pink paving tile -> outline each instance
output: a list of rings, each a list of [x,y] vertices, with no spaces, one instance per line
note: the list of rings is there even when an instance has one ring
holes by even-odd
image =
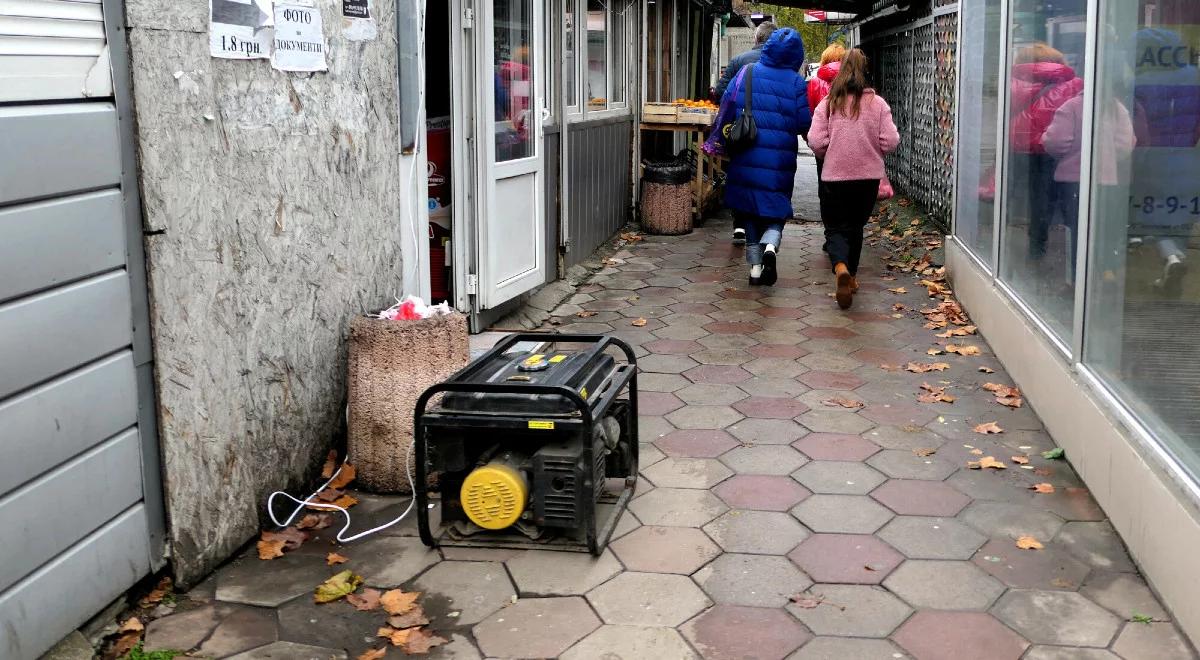
[[[742,444],[724,431],[718,430],[678,430],[667,434],[654,442],[665,455],[673,457],[704,458],[715,458]]]
[[[766,307],[756,310],[759,315],[768,318],[800,319],[807,316],[807,312],[798,308],[774,307]]]
[[[885,542],[871,535],[833,534],[815,534],[802,543],[787,556],[818,583],[879,584],[904,560],[903,556]]]
[[[739,366],[723,365],[703,365],[686,371],[683,375],[695,383],[726,384],[736,384],[749,379],[751,375]]]
[[[669,306],[673,312],[683,314],[695,314],[706,315],[718,311],[718,308],[708,303],[678,303]]]
[[[740,335],[751,334],[762,329],[759,325],[746,322],[716,322],[703,326],[704,329],[716,334],[729,334]]]
[[[762,397],[752,397],[736,403],[732,406],[748,418],[791,419],[808,411],[809,407],[798,400],[786,398]]]
[[[897,513],[903,515],[946,517],[954,516],[972,500],[946,483],[934,481],[893,479],[885,483],[870,494],[872,497]]]
[[[810,338],[819,339],[845,339],[856,336],[856,333],[846,328],[840,327],[810,327],[800,331]]]
[[[737,299],[756,300],[764,297],[763,292],[756,290],[745,290],[731,289],[722,292],[720,295],[725,298],[730,299]]]
[[[713,489],[714,493],[733,509],[771,511],[787,511],[812,494],[789,476],[759,475],[744,474],[735,476],[723,482]]]
[[[872,348],[865,348],[850,354],[851,356],[868,365],[878,365],[882,364],[897,365],[901,365],[916,358],[916,355],[893,350]]]
[[[791,444],[792,446],[811,458],[815,460],[838,461],[862,461],[880,450],[878,446],[857,435],[829,433],[812,433]]]
[[[646,416],[663,416],[684,406],[683,402],[672,394],[668,393],[641,391],[638,395],[638,414]]]
[[[838,390],[851,390],[864,385],[865,381],[854,373],[846,372],[814,371],[810,371],[798,377],[798,380],[815,389]]]
[[[783,344],[763,344],[748,348],[749,352],[759,358],[797,359],[810,353],[807,350],[798,346]]]
[[[847,317],[855,321],[864,322],[887,321],[891,321],[895,320],[888,314],[880,312],[868,311],[854,311],[846,313]]]
[[[915,403],[910,404],[904,403],[893,403],[889,404],[875,404],[867,406],[860,414],[879,424],[898,426],[904,426],[909,425],[922,426],[934,420],[937,415],[936,411]]]
[[[918,611],[893,634],[893,640],[919,660],[960,660],[967,658],[974,660],[1015,660],[1023,654],[1029,643],[989,614],[974,612]]]
[[[725,272],[709,268],[701,271],[689,272],[683,276],[693,283],[715,283],[724,281],[728,275]]]
[[[706,660],[742,660],[749,658],[764,660],[780,660],[812,638],[811,634],[798,622],[783,609],[718,605],[683,626],[682,631]]]
[[[644,348],[652,353],[659,354],[686,355],[698,352],[703,350],[703,346],[694,341],[684,340],[660,339],[642,344]]]

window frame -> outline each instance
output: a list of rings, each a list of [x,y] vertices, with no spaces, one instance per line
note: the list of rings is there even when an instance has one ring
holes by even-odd
[[[632,106],[630,99],[634,94],[631,71],[635,46],[632,37],[638,33],[634,21],[639,15],[634,6],[640,0],[602,0],[606,6],[605,44],[606,62],[606,108],[593,110],[584,99],[586,87],[583,82],[587,72],[586,52],[580,57],[580,25],[586,25],[584,18],[587,12],[586,0],[569,0],[575,3],[574,25],[575,37],[575,105],[567,105],[567,123],[575,123],[630,115]],[[615,63],[615,41],[613,37],[613,26],[618,18],[622,21],[623,58],[621,63]],[[622,72],[622,88],[624,92],[624,101],[613,103],[614,73],[618,66]],[[568,13],[566,9],[567,0],[562,1],[564,16]],[[618,4],[623,8],[617,12]],[[565,38],[565,19],[563,33]],[[586,35],[586,29],[581,33]]]

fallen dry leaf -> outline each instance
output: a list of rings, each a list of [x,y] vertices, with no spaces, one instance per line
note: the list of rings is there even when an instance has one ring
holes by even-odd
[[[599,313],[595,311],[584,310],[577,313],[576,316],[580,318],[589,318],[597,315]]]
[[[361,594],[350,594],[346,596],[346,600],[358,611],[372,611],[380,607],[381,591],[370,588],[365,588]]]
[[[974,432],[982,434],[997,434],[1005,432],[996,422],[989,422],[977,425],[973,429]]]
[[[953,344],[946,346],[945,351],[948,353],[955,353],[964,356],[977,356],[981,354],[981,352],[979,348],[975,346],[957,345]]]
[[[944,352],[942,350],[935,348],[931,348],[926,351],[927,354],[933,356],[940,355]]]
[[[944,320],[931,320],[924,325],[924,329],[939,329],[944,328],[948,326],[948,321]]]
[[[379,660],[385,656],[387,649],[386,648],[374,649],[369,649],[357,656],[356,660]]]
[[[136,647],[141,640],[142,635],[144,631],[144,626],[138,618],[134,617],[125,621],[118,629],[116,634],[116,638],[106,656],[116,658],[124,657],[128,654]]]
[[[317,586],[314,592],[314,602],[319,603],[329,603],[340,599],[354,592],[363,583],[363,578],[348,570],[336,574]]]
[[[1004,406],[1016,409],[1021,407],[1023,404],[1023,399],[1020,397],[996,397],[996,402]]]
[[[1037,468],[1034,470],[1034,474],[1046,477],[1053,476],[1054,472],[1051,468]]]
[[[356,475],[356,469],[351,463],[343,463],[335,478],[330,483],[328,487],[337,490],[343,489],[355,479]]]
[[[800,594],[798,595],[791,596],[789,600],[798,607],[802,609],[814,609],[823,603],[823,598],[818,596],[813,596]]]
[[[332,477],[336,468],[337,462],[337,450],[330,450],[328,454],[321,473],[321,478],[328,479]]]
[[[865,404],[861,402],[841,397],[836,397],[834,398],[824,400],[823,403],[828,406],[839,406],[844,408],[853,409],[864,407]]]
[[[258,540],[257,547],[258,556],[260,560],[269,560],[283,556],[283,548],[286,542],[280,538],[275,540]]]
[[[951,328],[945,332],[935,335],[940,338],[949,338],[959,336],[966,336],[975,334],[976,330],[976,326],[971,325]]]
[[[902,303],[894,303],[892,307],[893,310],[898,312],[903,311],[907,309],[906,305]]]
[[[399,589],[394,589],[384,593],[381,597],[380,601],[385,611],[390,615],[399,615],[404,614],[416,607],[416,602],[420,595],[420,592],[404,592]]]
[[[1035,538],[1031,536],[1026,535],[1024,536],[1020,536],[1016,541],[1016,547],[1027,550],[1039,550],[1044,549],[1044,545]]]
[[[134,632],[135,633],[140,633],[144,631],[144,624],[136,617],[132,617],[125,621],[117,630],[118,634],[122,634]]]
[[[170,577],[165,577],[160,580],[152,591],[140,600],[139,606],[146,607],[160,603],[171,590],[172,586],[172,581]]]
[[[307,514],[296,524],[296,528],[301,530],[314,529],[323,529],[329,527],[332,523],[332,518],[329,514],[323,513],[317,514]]]
[[[927,457],[935,454],[937,450],[935,448],[923,447],[919,447],[912,450],[914,454],[920,457]]]
[[[1061,577],[1057,577],[1051,580],[1051,585],[1057,588],[1062,589],[1074,589],[1077,585],[1072,582],[1071,581]]]
[[[644,318],[639,318],[631,322],[631,325],[635,327],[643,327],[647,325],[648,321]]]
[[[1050,494],[1055,492],[1055,488],[1052,484],[1048,483],[1039,483],[1029,488],[1038,493],[1046,494]]]
[[[918,395],[918,401],[922,403],[936,403],[940,402],[951,403],[955,402],[955,397],[945,393],[945,387],[940,387],[932,386],[927,383],[922,383],[921,388],[927,393]]]
[[[1030,459],[1026,456],[1014,455],[1016,456],[1011,456],[1011,460],[1015,463],[1021,465],[1028,464]]]
[[[635,242],[643,240],[643,235],[635,232],[625,232],[620,234],[620,239],[631,242]]]
[[[325,488],[317,493],[316,497],[317,501],[329,503],[343,496],[344,495],[343,491],[330,488]]]
[[[976,448],[972,448],[969,453],[973,455],[982,456],[983,454],[983,450]]]
[[[888,291],[897,294],[906,294],[907,290],[903,287],[896,287],[894,288],[889,288]]]
[[[430,622],[420,606],[418,606],[404,614],[389,617],[388,622],[390,626],[400,629],[415,627],[429,624]]]
[[[405,643],[416,628],[402,630],[398,630],[389,626],[385,626],[377,629],[377,636],[388,640],[394,646],[399,646]]]
[[[412,655],[419,655],[424,654],[434,647],[445,644],[448,640],[429,632],[422,628],[414,628],[406,640],[401,645],[401,649],[404,653]]]
[[[970,469],[986,469],[990,468],[995,469],[1006,469],[1007,467],[1003,462],[997,461],[993,456],[984,456],[978,462],[972,461],[967,464]]]
[[[979,372],[987,374],[991,374],[995,373],[995,370],[985,366],[983,366],[978,368]]]
[[[263,531],[257,544],[259,558],[265,560],[272,559],[283,555],[283,551],[297,550],[308,538],[308,534],[294,527],[289,527],[277,532]]]
[[[330,503],[332,504],[346,509],[350,508],[359,503],[359,501],[354,497],[348,494],[344,494]]]
[[[331,566],[341,564],[347,562],[348,558],[339,554],[335,552],[328,553],[326,560],[328,565]]]
[[[908,371],[914,373],[927,373],[933,371],[944,371],[950,368],[950,364],[941,362],[929,363],[925,363],[909,362],[905,368]]]

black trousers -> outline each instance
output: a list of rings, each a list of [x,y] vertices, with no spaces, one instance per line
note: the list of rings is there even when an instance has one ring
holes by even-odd
[[[863,231],[876,204],[880,179],[837,181],[823,182],[824,193],[821,197],[821,211],[825,228],[826,248],[832,264],[845,263],[851,274],[856,274],[859,266],[863,241]]]

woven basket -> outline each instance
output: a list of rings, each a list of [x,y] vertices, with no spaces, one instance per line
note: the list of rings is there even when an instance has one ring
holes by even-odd
[[[689,184],[666,184],[646,181],[642,185],[641,220],[644,228],[648,233],[658,235],[682,235],[693,231],[691,190]]]
[[[383,493],[409,493],[408,470],[413,436],[413,419],[416,401],[426,388],[442,381],[465,366],[470,359],[466,319],[461,313],[413,321],[396,321],[357,317],[350,323],[349,370],[348,381],[349,399],[348,451],[357,471],[356,483],[365,490]]]

